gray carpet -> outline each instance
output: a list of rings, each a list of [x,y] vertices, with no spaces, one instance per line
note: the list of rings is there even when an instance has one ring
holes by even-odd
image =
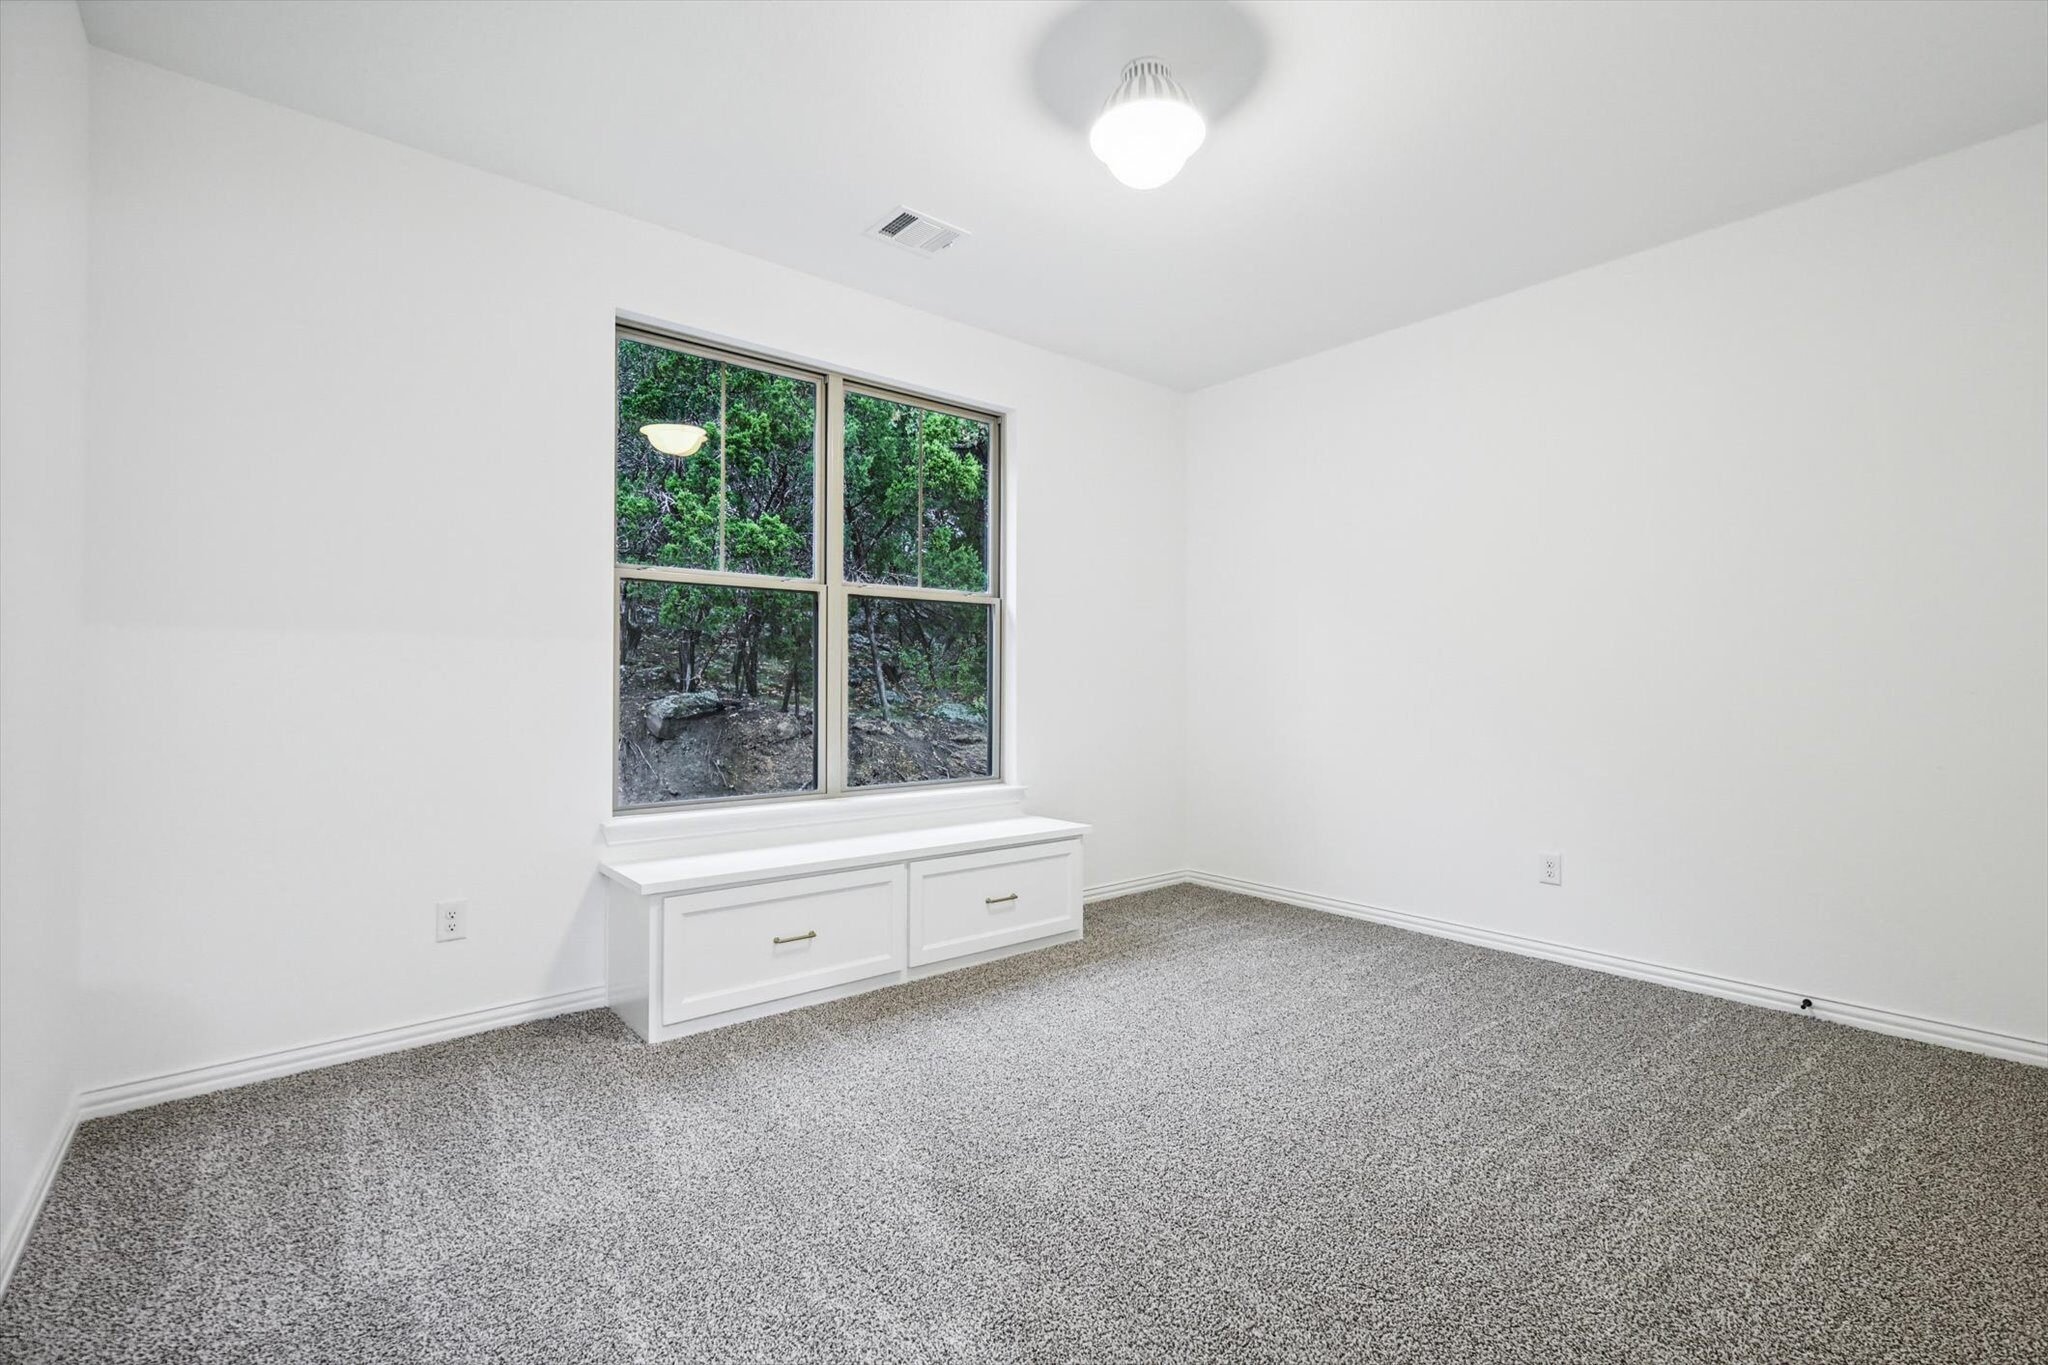
[[[0,1312],[0,1357],[10,1362],[1280,1362],[2039,1362],[2048,1358],[2048,1072],[1221,893],[1180,887],[1092,908],[1087,941],[653,1049],[604,1013],[571,1016],[98,1121],[83,1128]]]

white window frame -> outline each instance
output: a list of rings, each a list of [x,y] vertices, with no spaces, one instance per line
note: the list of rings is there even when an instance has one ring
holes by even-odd
[[[997,412],[963,406],[898,385],[878,383],[839,371],[805,366],[621,319],[615,323],[614,342],[623,339],[803,380],[816,386],[819,408],[814,437],[813,574],[809,579],[622,563],[614,558],[611,611],[613,616],[611,814],[617,820],[748,804],[811,802],[886,793],[997,786],[1005,784],[1005,685],[1008,675],[1003,597],[1004,533],[1004,418]],[[644,805],[618,805],[621,738],[619,605],[626,582],[648,581],[811,593],[817,601],[815,725],[817,786],[812,790],[699,797]],[[845,396],[850,392],[986,423],[990,431],[986,557],[989,590],[977,593],[912,585],[857,583],[846,579],[844,557]],[[989,774],[972,777],[849,786],[850,688],[850,606],[859,597],[973,604],[986,608],[989,616]],[[612,546],[617,547],[615,495]]]

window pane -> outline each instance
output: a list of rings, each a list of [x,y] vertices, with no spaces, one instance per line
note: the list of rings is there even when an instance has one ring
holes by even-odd
[[[977,604],[849,596],[849,785],[857,786],[992,776],[991,664],[992,608]]]
[[[727,365],[727,571],[807,578],[814,576],[813,533],[817,392],[815,384],[788,376]]]
[[[809,578],[813,575],[817,387],[814,383],[620,337],[617,344],[616,552],[619,562]],[[641,429],[651,424],[686,426],[703,432],[702,444],[686,455],[663,453]],[[695,435],[675,433],[687,443]]]
[[[982,592],[988,591],[989,494],[991,429],[990,424],[855,392],[846,396],[846,522],[845,573],[850,582],[910,584]]]
[[[991,434],[989,424],[941,412],[926,412],[923,417],[923,518],[922,586],[978,592],[988,592],[989,479]]]
[[[710,439],[694,454],[681,459],[658,452],[639,429],[652,423],[687,423],[714,433],[718,415],[719,362],[622,338],[617,342],[616,533],[618,562],[714,570],[719,567],[717,521],[719,474],[715,443]]]
[[[848,391],[845,397],[845,575],[851,582],[916,584],[917,533],[917,408]]]
[[[616,800],[619,809],[695,799],[809,790],[816,786],[816,687],[817,597],[810,593],[625,580],[620,594]]]

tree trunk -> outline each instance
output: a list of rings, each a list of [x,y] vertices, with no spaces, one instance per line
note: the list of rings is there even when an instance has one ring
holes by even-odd
[[[892,721],[887,689],[883,674],[878,643],[879,624],[872,599],[864,599],[864,607],[868,626],[867,635],[875,686],[885,722]]]
[[[906,603],[910,609],[902,614],[902,619],[907,620],[916,638],[919,650],[925,662],[928,682],[935,693],[942,697],[946,695],[939,671],[941,654],[924,628],[924,621],[920,608]]]

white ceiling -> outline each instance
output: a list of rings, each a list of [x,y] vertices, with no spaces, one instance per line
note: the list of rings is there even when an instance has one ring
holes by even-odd
[[[1195,388],[1474,302],[2048,119],[2048,2],[1380,3],[1125,4],[1089,10],[1039,3],[641,3],[451,0],[400,3],[84,0],[85,27],[96,45],[1176,388]],[[1077,122],[1139,48],[1167,58],[1197,101],[1231,105],[1178,181],[1150,194],[1123,189],[1090,156]],[[936,260],[919,259],[859,235],[899,201],[962,224],[975,235]]]

